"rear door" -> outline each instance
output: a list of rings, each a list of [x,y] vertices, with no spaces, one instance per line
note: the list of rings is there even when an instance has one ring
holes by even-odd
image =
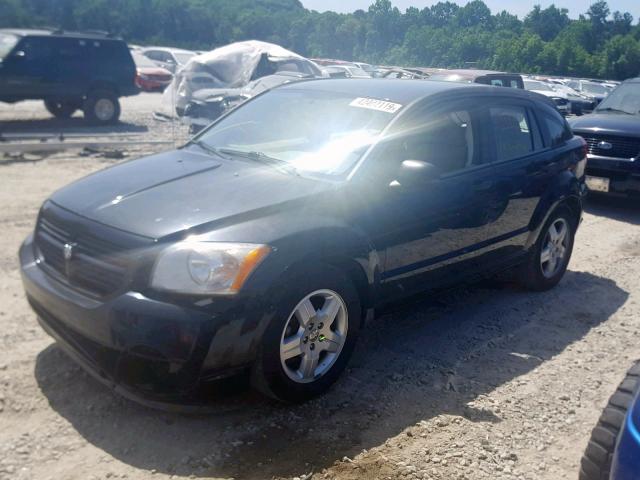
[[[493,237],[503,239],[500,245],[500,258],[507,262],[523,254],[530,231],[531,220],[544,194],[562,166],[554,145],[547,139],[546,126],[536,113],[535,105],[529,101],[511,98],[487,101],[489,123],[492,133],[492,151],[486,159],[494,171],[495,179],[495,200],[492,207],[496,221],[491,226]]]

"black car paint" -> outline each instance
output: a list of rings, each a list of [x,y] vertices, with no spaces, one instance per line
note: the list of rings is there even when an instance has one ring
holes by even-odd
[[[5,29],[0,32],[17,36],[19,40],[10,52],[0,62],[0,101],[11,103],[24,100],[71,99],[76,100],[98,89],[104,89],[112,92],[118,96],[130,96],[139,94],[139,90],[135,84],[136,68],[126,43],[122,40],[96,34],[68,33],[56,31],[34,30],[11,30]],[[34,42],[37,47],[27,49],[28,42]]]
[[[622,112],[596,110],[593,114],[570,120],[570,125],[575,134],[585,138],[589,145],[589,152],[586,173],[592,176],[610,178],[610,193],[640,196],[640,112],[633,115]],[[597,147],[600,140],[614,145],[614,152],[608,152]],[[625,153],[615,153],[615,147],[619,143],[623,143]],[[634,84],[640,90],[640,79],[626,81],[625,84]],[[630,148],[632,153],[627,154]]]
[[[481,165],[436,181],[429,188],[403,191],[376,183],[367,173],[368,160],[382,150],[374,146],[349,178],[337,181],[292,175],[246,159],[223,159],[208,154],[194,143],[177,151],[129,162],[89,176],[55,193],[43,207],[39,216],[65,218],[73,231],[91,230],[104,239],[126,235],[130,245],[131,270],[120,290],[101,298],[93,298],[57,281],[39,264],[31,235],[19,251],[26,293],[44,327],[89,368],[127,394],[162,401],[182,401],[204,380],[222,377],[250,366],[288,277],[313,262],[326,262],[345,270],[358,288],[364,308],[371,309],[427,288],[436,289],[463,281],[472,281],[523,261],[552,209],[564,201],[579,219],[584,185],[570,171],[581,160],[582,142],[575,137],[556,149],[548,147],[520,160]],[[150,289],[148,279],[157,250],[193,235],[205,240],[263,243],[274,249],[236,296],[197,297],[163,293]],[[432,109],[452,101],[522,102],[534,110],[554,108],[549,102],[527,92],[478,86],[462,87],[446,83],[381,80],[325,80],[296,84],[295,88],[339,88]],[[131,363],[153,372],[156,364],[162,364],[155,381],[128,378]],[[540,123],[545,139],[549,136]]]

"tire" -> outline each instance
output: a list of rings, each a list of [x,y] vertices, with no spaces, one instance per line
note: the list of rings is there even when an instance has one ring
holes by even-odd
[[[293,276],[276,290],[285,292],[277,303],[274,316],[265,331],[251,375],[253,386],[264,394],[283,402],[300,403],[326,392],[337,379],[346,366],[355,346],[362,318],[361,302],[357,291],[350,279],[339,269],[326,265],[320,265],[313,271]],[[331,304],[339,309],[329,325],[324,325],[321,316],[314,316]],[[296,310],[311,311],[303,308],[309,304],[303,301],[315,293],[310,300],[311,306],[316,310],[304,327]],[[302,378],[306,365],[311,365],[315,354],[318,358],[317,367],[306,370],[314,373]],[[281,344],[293,345],[295,350],[281,354]],[[335,334],[339,331],[347,332],[340,337]],[[329,340],[342,338],[342,342]],[[284,360],[285,355],[292,357]]]
[[[97,125],[104,125],[117,123],[120,117],[121,109],[118,98],[114,93],[107,90],[97,90],[90,93],[85,100],[83,106],[83,110],[85,118],[89,123]]]
[[[611,397],[592,433],[581,461],[579,480],[609,480],[612,461],[618,436],[623,426],[627,411],[634,397],[634,393],[640,385],[640,362],[636,362],[628,372],[625,378]]]
[[[577,229],[577,220],[568,207],[560,206],[551,214],[545,223],[529,257],[520,270],[520,283],[526,288],[533,291],[546,291],[556,286],[560,281],[566,272],[573,250],[575,234]],[[566,229],[566,236],[561,245],[563,253],[561,258],[557,258],[557,249],[550,248],[556,260],[556,268],[550,269],[550,261],[543,264],[542,256],[549,245],[550,231],[552,224],[558,232],[558,225],[564,225]]]
[[[73,114],[79,107],[77,103],[72,101],[66,100],[44,100],[45,107],[49,112],[57,118],[64,119],[70,118]]]

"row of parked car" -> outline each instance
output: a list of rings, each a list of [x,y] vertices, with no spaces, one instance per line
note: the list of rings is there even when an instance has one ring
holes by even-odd
[[[640,164],[634,160],[640,156],[640,83],[634,80],[623,83],[595,80],[545,77],[481,70],[389,67],[327,59],[308,59],[277,45],[256,41],[234,43],[208,52],[200,52],[161,47],[127,46],[123,40],[95,32],[89,34],[56,30],[0,30],[0,101],[13,102],[28,99],[43,99],[47,109],[55,116],[65,118],[81,108],[89,121],[101,124],[116,122],[120,114],[119,97],[137,94],[140,88],[164,91],[157,114],[169,118],[176,118],[191,125],[193,133],[205,127],[231,109],[262,92],[283,84],[316,78],[357,78],[405,79],[472,83],[529,90],[549,98],[563,115],[590,113],[594,114],[570,119],[571,127],[586,140],[590,157],[588,184],[593,191],[631,193],[640,191]]]

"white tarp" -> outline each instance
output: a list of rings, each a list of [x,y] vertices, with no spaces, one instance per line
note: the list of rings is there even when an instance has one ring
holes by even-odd
[[[278,45],[260,41],[252,40],[227,45],[194,57],[178,72],[163,94],[161,114],[172,117],[180,115],[196,91],[203,89],[232,89],[246,87],[251,81],[283,71],[297,72],[310,76],[322,76],[320,69],[311,61]]]

